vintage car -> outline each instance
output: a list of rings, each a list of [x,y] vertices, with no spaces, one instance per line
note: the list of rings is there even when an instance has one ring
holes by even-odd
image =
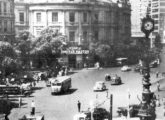
[[[149,64],[150,68],[156,68],[158,66],[158,62],[159,61],[155,60],[153,61]]]
[[[96,82],[94,87],[93,88],[94,91],[102,91],[106,90],[106,86],[104,82],[105,81],[100,81]]]
[[[134,68],[135,73],[136,72],[140,72],[141,67],[138,63]]]
[[[130,112],[129,110],[130,117],[138,117],[138,113],[140,108],[140,105],[136,104],[131,104],[129,107]],[[119,116],[127,116],[128,111],[127,113],[128,110],[128,107],[118,107],[118,108],[117,112]]]
[[[121,70],[123,72],[130,71],[131,69],[132,68],[127,65],[126,65],[122,67]]]
[[[94,108],[93,113],[93,120],[108,120],[109,115],[110,115],[108,111],[106,109],[102,108]],[[82,112],[75,115],[74,116],[73,120],[91,120],[91,111],[87,110],[89,111],[82,111]]]
[[[118,85],[122,83],[121,77],[119,77],[116,73],[115,75],[111,75],[111,85]]]

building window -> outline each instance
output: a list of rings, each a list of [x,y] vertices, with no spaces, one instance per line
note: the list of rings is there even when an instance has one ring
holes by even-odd
[[[87,21],[87,13],[85,11],[83,14],[83,22],[86,23]]]
[[[69,21],[71,22],[75,22],[75,13],[74,12],[70,12],[69,15]]]
[[[74,31],[70,31],[69,34],[69,41],[74,42],[75,42],[75,32]]]
[[[83,31],[83,38],[84,42],[87,42],[87,31]]]
[[[2,13],[2,2],[0,0],[0,16]]]
[[[14,29],[12,28],[14,28],[13,23],[13,21],[11,21],[11,31],[12,33]]]
[[[4,2],[4,15],[8,14],[7,13],[7,4],[8,3]]]
[[[158,14],[154,14],[156,15],[152,15],[152,18],[158,18]]]
[[[7,32],[7,21],[4,21],[4,32]]]
[[[52,15],[52,22],[58,22],[58,13],[57,12],[53,12]]]
[[[158,3],[154,3],[153,2],[152,7],[158,7]]]
[[[94,31],[94,37],[97,42],[98,39],[98,31]]]
[[[152,12],[158,12],[158,9],[152,9]]]
[[[10,14],[12,14],[13,8],[12,2],[10,5]]]
[[[86,2],[86,0],[82,0],[82,2]]]
[[[158,24],[158,20],[153,21],[156,23],[154,24]]]
[[[155,26],[155,30],[158,30],[158,26]]]
[[[75,1],[73,0],[68,0],[71,1]]]
[[[98,22],[98,14],[96,14],[98,13],[94,14],[94,22]]]
[[[0,32],[2,32],[2,21],[0,21]]]
[[[41,22],[41,13],[37,13],[36,16],[36,18],[37,22]]]
[[[22,12],[19,13],[19,18],[20,24],[24,24],[24,13]]]
[[[36,32],[37,37],[38,36],[40,35],[40,31],[38,29]]]

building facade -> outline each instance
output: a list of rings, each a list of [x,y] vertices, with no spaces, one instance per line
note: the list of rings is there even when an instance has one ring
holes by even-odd
[[[135,42],[136,45],[141,39],[144,39],[144,35],[145,36],[143,32],[141,30],[141,19],[147,16],[146,15],[148,12],[150,15],[151,7],[151,0],[130,0],[131,6],[131,24],[132,22],[131,26],[132,30],[131,28],[131,38],[133,42]]]
[[[162,43],[165,43],[165,1],[163,0],[152,0],[151,7],[151,17],[154,19],[155,23],[155,29],[151,36],[153,41],[154,41],[156,35],[159,34],[161,38]]]
[[[7,41],[11,43],[12,43],[12,42],[14,39],[15,35],[15,31],[14,26],[15,22],[13,21],[15,21],[14,10],[14,0],[0,0],[0,40],[3,41]]]
[[[121,0],[120,2],[115,3],[110,0],[55,0],[57,1],[51,0],[40,0],[40,3],[36,0],[32,0],[27,3],[22,0],[17,0],[15,3],[16,25],[16,30],[17,32],[28,29],[35,37],[39,36],[41,31],[45,28],[50,27],[56,31],[62,33],[62,35],[66,36],[66,42],[70,42],[72,46],[80,45],[84,45],[88,46],[91,41],[107,41],[109,45],[115,45],[122,44],[124,40],[129,40],[131,35],[131,19],[130,21],[131,11],[129,2],[125,0]],[[77,59],[81,61],[79,56]],[[21,21],[24,21],[23,24],[21,24]]]

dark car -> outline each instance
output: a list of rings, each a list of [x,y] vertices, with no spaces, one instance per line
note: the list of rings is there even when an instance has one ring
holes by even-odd
[[[150,68],[156,68],[158,66],[158,62],[156,60],[154,61],[149,64]]]
[[[110,114],[109,113],[106,109],[102,108],[95,108],[93,114],[93,116],[94,120],[103,120],[108,119]],[[85,111],[87,112],[84,112],[87,116],[86,120],[91,120],[91,112],[89,111]]]
[[[122,83],[121,77],[119,77],[119,76],[115,74],[116,75],[112,75],[111,78],[111,85],[118,85]]]
[[[140,72],[141,66],[140,65],[136,65],[134,69],[135,72]]]
[[[137,104],[133,104],[129,106],[129,108],[130,112],[129,110],[130,117],[138,117],[138,113],[140,108],[140,105]],[[128,109],[128,107],[118,107],[118,110],[117,111],[119,116],[124,115],[122,116],[127,116],[128,111],[127,113]]]

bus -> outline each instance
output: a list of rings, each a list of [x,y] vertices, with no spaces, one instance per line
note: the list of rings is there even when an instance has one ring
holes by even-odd
[[[129,58],[118,58],[116,59],[117,65],[118,66],[120,66],[127,65],[128,59]]]
[[[53,94],[62,93],[69,91],[69,90],[71,87],[71,77],[67,76],[60,76],[62,77],[53,78],[55,79],[51,80],[51,92],[52,96]]]

